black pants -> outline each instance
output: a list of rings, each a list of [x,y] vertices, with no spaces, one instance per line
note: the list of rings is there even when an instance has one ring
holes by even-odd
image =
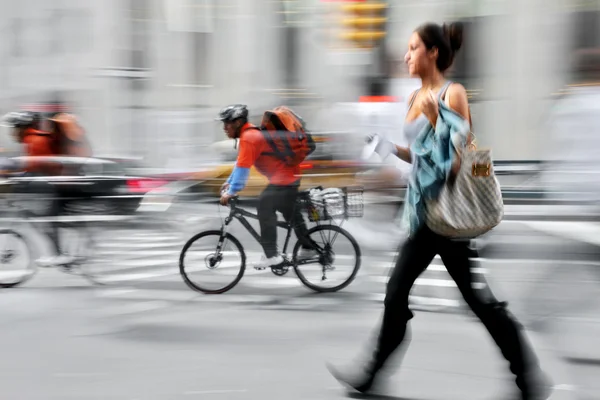
[[[313,243],[308,237],[306,224],[299,208],[295,207],[298,190],[298,185],[288,186],[281,186],[269,184],[259,197],[258,211],[258,215],[261,231],[261,244],[264,250],[266,257],[270,258],[278,255],[277,242],[277,211],[281,212],[286,222],[293,221],[294,230],[299,241],[301,241],[303,248],[313,248]]]
[[[539,363],[526,337],[522,332],[522,327],[508,311],[505,303],[498,302],[490,291],[480,294],[472,287],[473,279],[469,254],[468,242],[454,241],[436,234],[424,226],[402,246],[397,262],[388,282],[383,319],[376,348],[370,368],[373,374],[379,371],[390,356],[404,340],[409,320],[414,317],[409,308],[409,293],[416,279],[428,266],[435,256],[439,254],[449,273],[457,285],[466,302],[485,326],[505,358],[510,364],[510,369],[516,377],[517,386],[525,393],[529,390],[527,380],[528,372],[539,372]]]
[[[33,197],[39,197],[48,203],[48,207],[37,215],[44,217],[58,217],[65,216],[68,206],[74,201],[89,200],[91,195],[82,190],[82,186],[76,185],[54,185],[47,181],[43,180],[33,180],[31,181],[26,181],[17,189],[20,193],[27,194]],[[56,254],[61,255],[62,251],[59,232],[59,228],[65,225],[58,222],[53,221],[48,224],[47,235]],[[27,173],[24,177],[37,178],[48,176],[38,173]]]

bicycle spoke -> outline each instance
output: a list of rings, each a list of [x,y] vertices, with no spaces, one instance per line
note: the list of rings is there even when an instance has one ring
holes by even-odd
[[[327,240],[326,242],[324,235],[326,234],[322,231],[319,232],[321,237],[323,241],[322,243],[325,244],[329,242]]]
[[[329,244],[333,246],[333,245],[335,242],[339,234],[339,232],[335,232],[334,235],[333,240],[331,240]]]

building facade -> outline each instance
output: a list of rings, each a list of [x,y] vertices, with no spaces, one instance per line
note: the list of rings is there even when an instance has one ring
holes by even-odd
[[[330,15],[335,3],[318,0],[110,0],[92,1],[70,0],[2,0],[3,12],[0,16],[2,60],[0,67],[0,102],[3,113],[23,102],[45,98],[55,91],[61,91],[76,107],[98,152],[142,156],[155,166],[166,166],[175,158],[189,164],[205,145],[221,137],[220,129],[211,119],[216,109],[227,103],[249,103],[256,113],[276,104],[289,103],[301,108],[309,120],[323,121],[328,105],[338,102],[352,102],[365,92],[364,77],[369,71],[369,53],[364,51],[344,52],[331,48],[337,21]],[[401,63],[411,31],[423,21],[470,20],[466,37],[464,65],[469,66],[456,76],[471,91],[474,122],[481,145],[492,146],[496,159],[543,159],[544,130],[540,123],[552,102],[552,94],[566,83],[565,73],[569,64],[568,54],[575,24],[566,9],[577,1],[559,0],[430,0],[426,1],[396,0],[390,3],[386,49],[392,58]]]

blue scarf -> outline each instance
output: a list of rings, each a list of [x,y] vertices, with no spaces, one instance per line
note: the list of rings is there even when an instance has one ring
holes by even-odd
[[[469,130],[469,123],[460,115],[446,106],[443,101],[438,101],[439,112],[435,129],[429,124],[419,133],[410,148],[412,154],[413,168],[407,191],[403,216],[403,223],[408,226],[409,237],[411,236],[423,225],[426,211],[425,204],[427,200],[435,200],[449,177],[456,150],[464,148]]]

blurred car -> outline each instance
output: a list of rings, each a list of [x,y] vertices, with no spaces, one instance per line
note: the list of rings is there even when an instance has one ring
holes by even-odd
[[[301,190],[317,186],[330,187],[362,186],[361,173],[374,168],[372,164],[366,163],[360,160],[360,153],[362,149],[362,141],[349,135],[341,133],[313,133],[313,137],[317,145],[316,149],[300,166],[302,173]],[[190,174],[186,179],[196,181],[196,184],[187,188],[187,192],[201,194],[216,198],[220,196],[220,188],[230,175],[234,167],[238,150],[234,145],[234,140],[225,140],[214,144],[210,150],[220,154],[220,162],[212,165],[207,165],[204,170]],[[268,180],[252,166],[246,187],[240,193],[240,197],[249,198],[256,198],[268,184]]]
[[[146,193],[168,183],[168,179],[157,176],[143,176],[131,175],[129,171],[135,165],[135,161],[131,159],[125,159],[62,157],[30,157],[24,156],[7,159],[3,168],[3,176],[5,180],[10,182],[12,187],[11,192],[23,195],[34,194],[53,196],[55,185],[77,188],[77,192],[93,197],[93,203],[102,213],[115,215],[119,214],[127,215],[136,211]],[[41,176],[35,177],[22,175],[19,171],[22,165],[31,159],[58,163],[63,165],[63,175],[57,176]],[[50,211],[41,206],[36,214],[46,214]],[[39,197],[38,204],[43,201]]]

